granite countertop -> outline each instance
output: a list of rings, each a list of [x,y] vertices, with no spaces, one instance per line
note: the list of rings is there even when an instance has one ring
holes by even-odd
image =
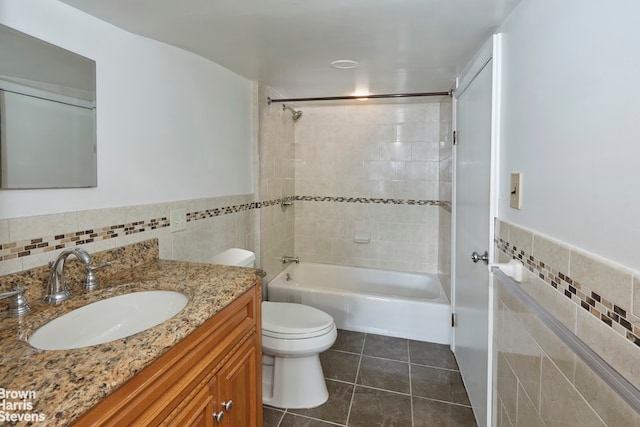
[[[173,261],[155,260],[109,277],[98,290],[90,292],[73,290],[72,297],[57,307],[31,300],[32,311],[21,318],[1,318],[0,326],[0,425],[14,425],[8,422],[5,414],[18,414],[24,417],[16,425],[64,426],[69,424],[148,365],[255,284],[260,279],[256,269]],[[73,309],[112,296],[151,289],[156,290],[175,290],[188,296],[189,302],[180,313],[159,325],[129,337],[90,347],[70,350],[43,351],[31,347],[27,342],[31,333],[47,322]],[[21,398],[10,392],[23,392]]]

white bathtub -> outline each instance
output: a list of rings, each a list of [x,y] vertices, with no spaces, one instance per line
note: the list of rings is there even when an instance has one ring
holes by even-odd
[[[436,275],[412,273],[305,262],[298,264],[291,264],[267,285],[268,301],[303,303],[323,310],[332,316],[338,328],[347,330],[365,332],[437,343],[449,344],[451,332],[451,306]]]

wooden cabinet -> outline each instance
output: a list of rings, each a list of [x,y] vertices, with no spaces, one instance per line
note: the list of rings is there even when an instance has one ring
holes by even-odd
[[[214,378],[207,386],[201,388],[193,399],[190,399],[185,408],[173,416],[169,417],[165,420],[168,426],[177,427],[213,427],[217,422],[214,417],[215,403],[216,379]]]
[[[258,353],[255,347],[247,343],[236,352],[233,357],[218,373],[218,396],[220,400],[217,410],[223,410],[225,415],[220,425],[250,427],[258,427],[256,410],[261,411],[261,405],[257,405],[256,394],[251,392],[255,387],[257,372]],[[229,402],[231,407],[227,410]]]
[[[258,284],[234,301],[155,361],[77,420],[73,426],[125,426],[262,427],[261,366],[261,319],[260,312],[261,288]]]

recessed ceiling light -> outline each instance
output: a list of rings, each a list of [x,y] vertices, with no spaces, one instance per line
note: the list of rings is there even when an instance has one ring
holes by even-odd
[[[341,69],[348,69],[355,68],[359,66],[359,64],[357,61],[349,60],[337,60],[332,62],[331,61],[331,65],[336,68]]]

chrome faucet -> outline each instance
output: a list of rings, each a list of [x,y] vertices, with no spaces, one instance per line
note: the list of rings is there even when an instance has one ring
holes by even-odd
[[[8,311],[9,315],[13,317],[28,313],[30,310],[29,302],[23,294],[25,290],[22,286],[15,286],[10,292],[0,293],[0,299],[9,298],[15,296],[15,300],[9,305]]]
[[[78,247],[65,250],[61,253],[53,264],[49,279],[48,286],[49,290],[47,295],[45,297],[45,302],[52,304],[57,304],[71,297],[64,275],[64,264],[67,257],[74,254],[83,264],[88,265],[91,261],[91,255],[84,249]]]
[[[300,262],[299,257],[285,256],[284,255],[281,259],[282,263],[284,264],[292,262],[298,263]]]

